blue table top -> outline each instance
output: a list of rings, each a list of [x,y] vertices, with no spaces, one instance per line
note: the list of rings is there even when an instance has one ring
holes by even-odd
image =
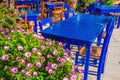
[[[39,15],[37,11],[35,10],[26,10],[27,14],[27,16],[38,16]]]
[[[78,44],[80,42],[88,42],[92,43],[100,33],[105,26],[104,25],[108,23],[108,22],[111,18],[112,17],[100,16],[96,16],[84,14],[79,14],[77,15],[72,17],[66,20],[60,22],[54,25],[49,27],[50,28],[47,28],[42,31],[41,30],[41,34],[47,38],[54,39],[60,41],[66,42],[67,41],[69,42],[70,40],[70,43]],[[76,40],[76,43],[74,43],[75,42]]]
[[[45,2],[45,3],[48,9],[49,8],[54,8],[54,6],[53,2]],[[69,4],[65,3],[64,6],[64,8],[69,8]]]
[[[97,9],[106,10],[120,10],[120,7],[116,6],[105,5],[102,5],[94,7]]]

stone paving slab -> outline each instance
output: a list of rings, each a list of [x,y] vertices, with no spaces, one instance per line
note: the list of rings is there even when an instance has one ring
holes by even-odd
[[[109,46],[107,59],[106,62],[104,76],[103,74],[102,80],[120,80],[120,29],[114,29],[111,39]]]

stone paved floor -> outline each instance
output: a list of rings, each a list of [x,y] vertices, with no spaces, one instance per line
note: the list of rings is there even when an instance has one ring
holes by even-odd
[[[107,59],[106,63],[105,70],[104,74],[102,78],[104,78],[101,80],[120,80],[120,29],[114,29],[111,39],[109,46]]]

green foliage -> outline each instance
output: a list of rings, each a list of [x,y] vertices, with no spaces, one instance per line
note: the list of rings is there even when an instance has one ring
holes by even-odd
[[[15,29],[16,27],[16,21],[18,18],[16,14],[17,14],[14,8],[15,7],[11,7],[9,6],[5,3],[1,3],[0,8],[0,26],[4,27],[2,28],[8,30]],[[3,1],[5,2],[6,0]]]
[[[114,1],[115,0],[107,0],[104,2],[108,5],[112,5]]]

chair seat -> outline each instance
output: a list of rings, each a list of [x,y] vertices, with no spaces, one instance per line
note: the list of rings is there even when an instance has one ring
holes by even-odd
[[[100,59],[100,58],[102,47],[97,46],[93,45],[91,50],[90,53],[91,56],[89,57],[96,59]],[[83,46],[82,46],[79,51],[79,55],[82,56],[86,56],[86,48]]]
[[[64,12],[60,10],[55,10],[57,11],[53,11],[53,15],[55,12],[55,14]]]
[[[102,38],[105,38],[106,36],[106,31],[103,31],[102,36]]]

